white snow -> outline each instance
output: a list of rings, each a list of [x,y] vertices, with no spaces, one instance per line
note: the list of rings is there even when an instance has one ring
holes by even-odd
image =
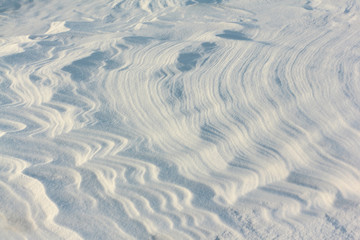
[[[0,2],[0,239],[283,239],[360,239],[360,3],[355,0],[287,0],[281,1],[249,0],[63,0],[8,0]]]

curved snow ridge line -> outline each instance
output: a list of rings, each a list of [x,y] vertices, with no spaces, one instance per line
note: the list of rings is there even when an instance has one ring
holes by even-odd
[[[38,78],[33,75],[28,75],[25,73],[34,71],[34,66],[30,66],[30,64],[38,63],[45,59],[48,63],[51,57],[44,54],[39,53],[35,50],[28,50],[32,48],[30,47],[19,53],[9,54],[2,58],[2,63],[5,69],[3,76],[7,79],[8,82],[11,82],[9,91],[11,95],[16,94],[18,99],[16,104],[26,104],[27,105],[38,104],[51,98],[51,91],[49,87],[44,84],[51,85],[50,82],[45,83]],[[13,101],[12,104],[15,104]]]
[[[46,190],[48,197],[55,203],[59,210],[55,220],[58,225],[63,226],[76,232],[84,238],[88,235],[92,235],[97,234],[90,228],[88,228],[88,222],[94,222],[99,226],[107,230],[107,234],[114,235],[127,236],[106,217],[99,215],[95,221],[90,219],[95,215],[93,210],[97,204],[97,202],[95,198],[80,190],[80,186],[89,180],[88,176],[80,173],[78,169],[71,170],[68,168],[57,165],[43,165],[41,166],[33,167],[27,169],[26,174],[42,182]]]
[[[2,203],[7,207],[1,209],[2,215],[1,219],[2,225],[8,226],[0,234],[2,237],[17,238],[32,237],[40,239],[44,239],[48,237],[53,238],[64,238],[71,237],[75,239],[80,239],[79,235],[74,232],[55,223],[54,219],[58,212],[57,206],[49,199],[41,182],[23,174],[23,171],[31,165],[20,159],[14,158],[9,156],[1,155],[0,160],[0,167],[2,170],[0,177],[2,197]],[[12,205],[14,208],[7,208]]]
[[[50,81],[49,74],[53,75],[54,71],[49,71],[47,63],[54,60],[57,55],[51,55],[48,57],[44,55],[34,54],[34,50],[28,50],[23,53],[15,54],[4,57],[5,63],[14,68],[5,74],[9,82],[11,82],[10,90],[3,95],[12,102],[5,102],[9,107],[12,105],[25,105],[29,107],[30,115],[39,115],[41,119],[45,116],[38,111],[48,112],[47,116],[55,127],[46,126],[45,128],[50,128],[58,133],[50,133],[50,135],[59,134],[59,130],[54,130],[59,126],[61,128],[72,128],[73,120],[77,118],[85,124],[91,121],[91,111],[96,110],[95,105],[91,99],[91,96],[80,97],[76,97],[68,93],[62,95],[61,91],[63,87],[76,89],[73,84],[66,85],[56,76]],[[66,100],[70,103],[65,105],[63,99],[60,99],[60,103],[55,100],[66,96]],[[89,106],[87,111],[80,110],[79,107],[84,107],[84,103]],[[38,106],[45,103],[48,107],[35,107],[34,105]],[[49,52],[53,50],[54,46],[50,45]],[[54,87],[61,90],[53,92]],[[70,97],[74,98],[73,102]],[[53,103],[48,104],[51,100]],[[17,71],[16,75],[13,71]]]
[[[111,156],[115,155],[122,150],[127,147],[128,143],[128,139],[117,135],[105,132],[94,130],[79,130],[77,131],[72,131],[71,133],[62,135],[54,139],[54,143],[64,147],[64,152],[72,152],[76,156],[75,165],[78,166],[82,165],[85,162],[89,161],[94,158],[99,158],[107,156]]]
[[[20,136],[26,134],[31,136],[40,135],[52,137],[63,134],[69,131],[73,128],[74,123],[73,122],[72,117],[68,118],[64,114],[60,113],[55,109],[42,106],[40,107],[33,107],[29,108],[17,107],[15,111],[14,110],[0,111],[3,113],[2,116],[3,121],[21,126],[16,131],[11,129],[7,130],[6,125],[4,125],[5,129],[3,131],[15,136]]]

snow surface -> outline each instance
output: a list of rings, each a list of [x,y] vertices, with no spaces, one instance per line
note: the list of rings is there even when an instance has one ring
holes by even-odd
[[[224,239],[360,239],[360,2],[355,0],[136,0],[0,0],[0,239]]]

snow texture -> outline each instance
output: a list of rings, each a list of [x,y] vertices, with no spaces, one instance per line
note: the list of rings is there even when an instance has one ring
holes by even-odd
[[[209,240],[250,239],[360,239],[360,3],[356,0],[139,0],[0,0],[0,239],[123,239],[127,240],[204,239]]]

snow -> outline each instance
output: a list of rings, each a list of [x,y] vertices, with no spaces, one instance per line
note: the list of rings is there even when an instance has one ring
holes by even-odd
[[[0,2],[0,239],[267,239],[360,239],[360,47],[360,4],[355,0],[287,0],[281,1],[249,0],[99,0],[95,1],[75,0],[6,0]]]

